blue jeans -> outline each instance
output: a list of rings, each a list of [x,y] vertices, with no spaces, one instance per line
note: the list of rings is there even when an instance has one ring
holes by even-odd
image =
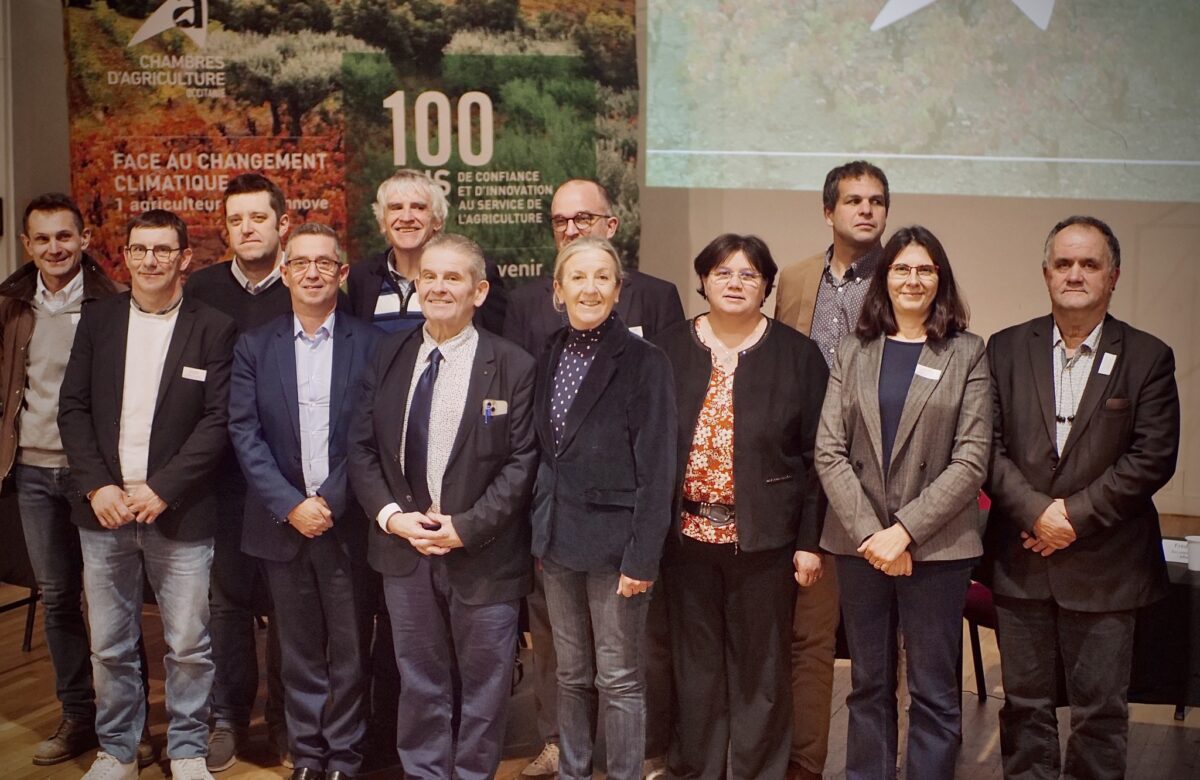
[[[619,572],[577,572],[544,559],[543,570],[547,603],[557,659],[560,780],[584,780],[592,777],[592,755],[597,723],[598,690],[605,695],[605,728],[607,748],[607,777],[611,780],[641,780],[645,748],[645,684],[642,666],[643,645],[650,593],[644,593],[628,598],[618,595]]]
[[[836,559],[843,619],[851,658],[852,689],[846,700],[849,713],[846,777],[850,780],[893,780],[896,775],[897,735],[897,625],[903,632],[907,657],[908,687],[911,699],[906,759],[906,777],[927,780],[952,780],[960,744],[961,722],[961,695],[958,664],[962,646],[962,614],[974,559],[914,563],[911,576],[892,577],[879,571],[859,556],[837,555]]]
[[[57,699],[61,702],[64,718],[90,724],[96,717],[88,636],[81,603],[83,588],[83,567],[78,530],[70,519],[70,496],[72,489],[68,469],[35,467],[17,464],[13,469],[23,530],[29,557],[44,606],[44,625],[47,645],[54,669]]]
[[[89,621],[92,631],[92,659],[97,698],[96,729],[101,748],[123,763],[135,761],[137,745],[145,723],[146,709],[137,653],[143,598],[143,571],[148,578],[157,598],[168,652],[164,659],[166,678],[166,708],[169,718],[167,754],[173,760],[207,755],[208,703],[213,676],[209,623],[208,588],[213,549],[212,540],[180,541],[166,538],[156,525],[132,522],[115,530],[80,530]]]

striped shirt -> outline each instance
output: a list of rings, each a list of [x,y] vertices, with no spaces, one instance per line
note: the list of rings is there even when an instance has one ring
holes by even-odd
[[[1054,373],[1056,440],[1057,449],[1060,455],[1066,442],[1081,399],[1092,371],[1096,349],[1100,339],[1103,323],[1102,319],[1082,343],[1077,347],[1073,356],[1068,356],[1065,344],[1056,323],[1052,332],[1052,340],[1054,360]]]

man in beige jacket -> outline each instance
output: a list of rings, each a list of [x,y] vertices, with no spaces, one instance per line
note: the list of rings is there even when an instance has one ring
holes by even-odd
[[[879,251],[890,204],[890,191],[884,171],[865,161],[851,161],[828,172],[823,191],[824,220],[832,228],[833,242],[825,252],[808,257],[784,269],[779,276],[776,319],[813,338],[831,367],[838,341],[855,328]],[[807,569],[796,576],[804,579],[795,607],[792,648],[794,727],[789,776],[802,780],[821,778],[827,754],[835,643],[839,616],[837,578],[833,565],[825,565],[820,554],[806,554]]]

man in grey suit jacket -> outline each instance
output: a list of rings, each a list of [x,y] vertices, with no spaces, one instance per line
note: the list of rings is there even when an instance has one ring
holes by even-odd
[[[993,501],[985,545],[998,614],[998,637],[1006,702],[999,717],[1005,778],[1059,778],[1060,760],[1056,713],[1058,661],[1064,670],[1073,726],[1061,774],[1069,778],[1122,778],[1125,774],[1128,722],[1127,697],[1136,609],[1164,596],[1168,585],[1153,494],[1174,474],[1179,438],[1179,406],[1172,351],[1163,342],[1106,314],[1120,273],[1120,246],[1110,227],[1096,218],[1076,216],[1057,223],[1047,238],[1043,269],[1053,313],[997,333],[988,344],[995,412],[993,454],[988,489]]]

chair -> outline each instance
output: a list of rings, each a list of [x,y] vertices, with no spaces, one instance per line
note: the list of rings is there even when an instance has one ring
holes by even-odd
[[[967,622],[979,699],[982,703],[987,697],[987,688],[984,675],[984,669],[978,628],[981,626],[995,630],[997,621],[996,611],[991,591],[983,584],[972,580],[969,587],[964,608],[964,617]]]

